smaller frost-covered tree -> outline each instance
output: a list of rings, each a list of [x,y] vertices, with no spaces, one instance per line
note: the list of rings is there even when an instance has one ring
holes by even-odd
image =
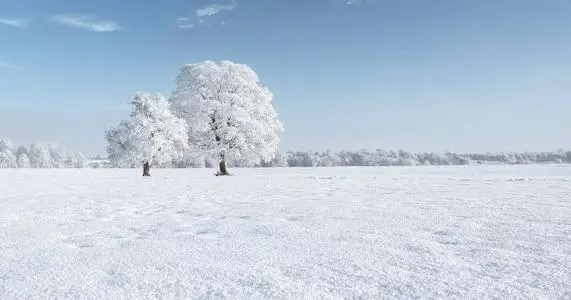
[[[191,147],[195,147],[209,155],[219,157],[219,171],[216,175],[229,175],[226,164],[230,156],[233,161],[238,161],[245,166],[254,166],[262,161],[266,162],[271,160],[275,154],[280,140],[278,134],[284,130],[271,103],[273,96],[268,89],[260,85],[257,74],[248,66],[227,61],[217,62],[205,61],[200,63],[185,65],[176,79],[176,87],[171,99],[175,113],[191,125],[189,132],[189,142]]]
[[[187,147],[187,127],[184,121],[171,114],[169,102],[162,95],[151,95],[145,92],[135,94],[130,100],[130,104],[134,106],[129,119],[121,122],[118,127],[106,131],[105,137],[108,143],[107,150],[110,160],[114,166],[143,165],[143,176],[150,176],[150,165],[168,163],[181,157]]]

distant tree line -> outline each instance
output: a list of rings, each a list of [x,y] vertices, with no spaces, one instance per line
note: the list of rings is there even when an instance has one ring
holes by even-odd
[[[567,163],[571,163],[571,151],[543,152],[532,152],[516,153],[512,152],[502,153],[435,153],[415,153],[402,150],[395,151],[391,150],[378,149],[374,151],[364,150],[357,151],[321,152],[299,152],[289,151],[281,155],[281,161],[285,161],[289,167],[319,167],[342,166],[406,166],[429,165],[459,165],[482,164],[532,164],[553,163],[558,164]]]
[[[35,143],[30,145],[14,146],[10,140],[6,139],[0,139],[0,168],[84,168],[90,166],[89,161],[82,153],[72,151],[62,145],[51,143]]]
[[[550,152],[531,152],[517,153],[513,152],[497,153],[470,153],[466,154],[456,153],[415,153],[402,150],[397,151],[380,149],[373,151],[363,149],[358,151],[328,151],[322,152],[300,151],[277,151],[271,161],[264,163],[251,164],[251,162],[232,158],[228,162],[231,167],[321,167],[344,166],[405,166],[428,165],[462,165],[485,164],[571,164],[571,151],[561,150]],[[104,155],[87,158],[83,153],[71,151],[63,145],[51,143],[35,143],[30,145],[14,146],[9,139],[0,139],[0,168],[117,168]],[[188,151],[180,158],[156,166],[160,168],[217,168],[217,157],[197,156],[192,152]],[[137,163],[130,165],[124,165],[120,167],[131,168],[140,167]]]
[[[322,152],[298,151],[277,151],[272,161],[253,165],[230,159],[229,164],[234,167],[309,167],[358,166],[395,166],[452,165],[499,164],[571,164],[571,151],[541,152],[531,152],[517,153],[513,152],[497,153],[427,153],[423,152],[415,153],[402,150],[395,151],[391,150],[378,149],[374,151],[365,150],[355,151],[342,150],[337,152],[329,151]],[[196,157],[190,153],[182,158],[156,167],[163,168],[216,168],[216,160],[208,157]],[[94,167],[115,167],[102,157],[92,162]]]

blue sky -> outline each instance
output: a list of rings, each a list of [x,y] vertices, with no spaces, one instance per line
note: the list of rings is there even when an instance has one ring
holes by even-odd
[[[136,91],[144,90],[169,94],[179,68],[185,63],[226,59],[251,65],[274,94],[275,107],[285,126],[282,148],[302,150],[400,148],[415,151],[539,151],[571,146],[571,0],[366,0],[349,2],[342,0],[289,1],[283,0],[192,1],[74,0],[44,1],[22,0],[2,0],[0,6],[0,134],[19,144],[40,140],[61,142],[71,148],[90,153],[104,153],[103,131],[128,115],[127,99]]]

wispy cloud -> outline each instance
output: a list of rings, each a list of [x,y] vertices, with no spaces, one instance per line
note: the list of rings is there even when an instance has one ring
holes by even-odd
[[[210,27],[210,22],[206,22],[206,18],[207,19],[225,11],[227,12],[236,9],[238,4],[235,1],[230,4],[211,4],[203,6],[195,10],[195,15],[190,18],[186,17],[181,17],[177,18],[177,27],[181,29],[191,29],[195,28],[199,26],[203,26]],[[217,23],[222,26],[228,24],[228,21],[222,21]]]
[[[181,29],[191,29],[195,27],[195,25],[189,22],[192,21],[188,18],[184,17],[180,17],[178,18],[177,19],[177,27]]]
[[[0,24],[2,24],[18,28],[27,28],[30,22],[30,20],[28,19],[16,19],[0,18]]]
[[[373,3],[377,1],[375,0],[344,0],[346,5],[359,6],[366,3]]]
[[[105,20],[97,20],[94,16],[88,15],[56,15],[51,18],[52,21],[61,25],[81,29],[97,32],[112,32],[124,29],[119,25],[119,24],[113,21]]]
[[[20,70],[24,70],[24,67],[17,65],[4,61],[1,61],[0,59],[0,68],[7,69]]]
[[[231,4],[210,4],[202,7],[196,10],[196,16],[200,18],[213,16],[223,11],[230,11],[234,10],[237,6],[237,5],[236,1]]]
[[[191,29],[195,28],[195,25],[194,24],[186,23],[180,23],[176,25],[178,26],[177,27],[181,29]]]

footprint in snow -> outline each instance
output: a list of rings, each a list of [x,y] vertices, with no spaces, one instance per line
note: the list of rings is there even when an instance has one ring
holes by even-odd
[[[118,233],[109,233],[105,235],[106,238],[114,240],[117,240],[126,238],[128,236]]]
[[[90,236],[73,236],[64,240],[64,242],[68,247],[73,248],[77,248],[81,249],[94,247],[94,243]]]
[[[203,229],[198,229],[195,233],[195,237],[201,239],[206,239],[211,240],[218,239],[218,234],[214,229],[208,228],[201,228]]]
[[[110,270],[106,272],[107,276],[106,281],[108,285],[116,287],[122,288],[128,285],[130,281],[128,277],[124,274],[120,272],[118,272],[114,270]]]
[[[281,217],[274,219],[279,222],[297,222],[303,220],[303,217],[299,216],[291,216],[283,218]]]
[[[192,226],[190,225],[184,225],[175,228],[171,230],[173,233],[192,233]]]
[[[442,245],[459,245],[460,243],[455,237],[453,233],[449,231],[440,230],[432,233],[437,236],[437,237],[436,241]]]
[[[438,230],[440,231],[436,231],[432,234],[439,236],[448,236],[453,235],[450,232],[442,230]]]
[[[304,178],[308,179],[325,180],[345,179],[346,179],[346,177],[340,176],[309,176]]]
[[[459,245],[460,243],[458,241],[454,240],[441,240],[437,242],[441,244],[442,245]]]
[[[180,236],[192,237],[202,239],[217,239],[219,234],[214,227],[206,225],[198,226],[198,227],[194,225],[190,224],[181,225],[171,229],[171,232]]]
[[[157,223],[149,226],[134,227],[128,228],[137,236],[134,238],[139,239],[146,239],[158,233],[160,228],[162,225],[161,223]]]

